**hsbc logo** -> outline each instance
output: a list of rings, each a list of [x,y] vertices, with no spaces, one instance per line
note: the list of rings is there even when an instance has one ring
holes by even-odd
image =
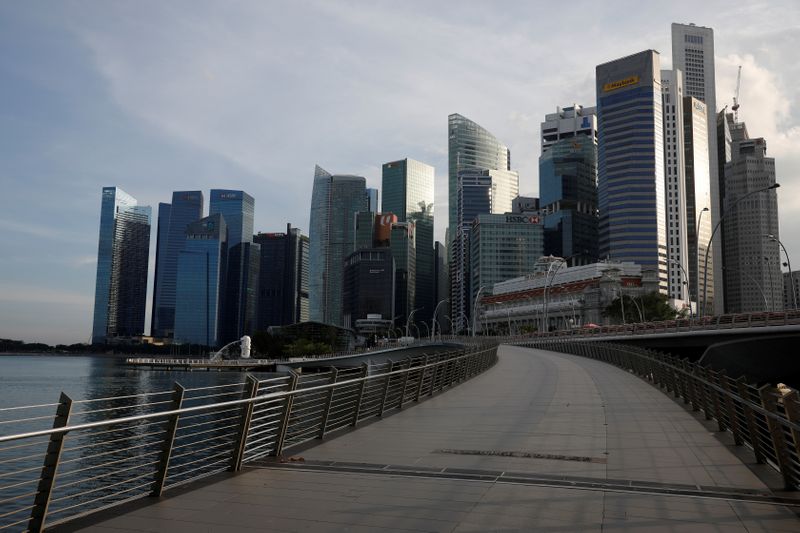
[[[529,216],[506,216],[506,223],[536,224],[540,223],[540,217],[535,215]]]

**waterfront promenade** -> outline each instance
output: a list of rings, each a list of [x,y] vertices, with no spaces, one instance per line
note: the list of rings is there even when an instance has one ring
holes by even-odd
[[[164,498],[113,510],[91,525],[78,522],[66,529],[94,532],[149,531],[476,531],[799,531],[798,507],[776,499],[790,497],[792,493],[771,493],[758,475],[780,485],[779,477],[766,465],[745,465],[714,429],[658,389],[627,372],[600,361],[552,352],[503,346],[496,366],[467,382],[418,405],[301,452],[304,462],[255,463],[242,471],[168,492]]]

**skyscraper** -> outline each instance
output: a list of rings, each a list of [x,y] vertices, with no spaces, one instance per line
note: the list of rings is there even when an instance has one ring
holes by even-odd
[[[252,242],[254,222],[254,198],[243,191],[239,190],[211,189],[210,197],[209,215],[222,214],[226,222],[228,234],[228,248],[230,249],[242,242]]]
[[[376,214],[380,209],[379,204],[379,190],[375,188],[367,188],[365,193],[367,198],[367,210]]]
[[[172,204],[159,203],[156,255],[156,267],[154,280],[151,331],[151,335],[157,337],[172,337],[174,327],[175,299],[178,254],[185,244],[185,232],[189,224],[203,217],[203,195],[201,191],[177,191],[172,193]]]
[[[103,187],[102,194],[92,338],[92,343],[103,343],[115,337],[143,335],[144,331],[151,218],[150,206],[137,206],[137,200],[117,187]]]
[[[597,260],[598,219],[597,214],[597,121],[595,108],[584,108],[580,106],[573,106],[564,109],[555,114],[548,114],[542,124],[542,153],[539,159],[539,180],[540,202],[544,216],[545,240],[544,253],[568,258],[571,266],[593,263]]]
[[[706,280],[707,285],[706,296],[709,309],[712,309],[715,296],[714,261],[713,255],[709,255],[707,274],[704,260],[712,230],[710,213],[711,209],[711,179],[708,169],[709,154],[707,108],[706,104],[692,96],[686,96],[683,100],[683,110],[685,171],[688,256],[691,300],[699,303],[701,280]]]
[[[351,175],[332,175],[317,165],[315,172],[311,204],[309,266],[309,302],[310,320],[336,325],[342,325],[342,288],[344,260],[355,248],[355,213],[368,210],[365,178]]]
[[[178,257],[174,340],[179,343],[188,343],[212,347],[220,345],[220,312],[225,289],[227,255],[227,226],[223,216],[218,213],[189,224],[185,231],[185,244]]]
[[[261,246],[258,296],[257,330],[265,330],[271,326],[287,325],[308,320],[308,258],[309,238],[301,234],[300,230],[288,224],[286,233],[260,233],[254,237],[254,241]]]
[[[355,328],[359,320],[367,319],[371,315],[378,315],[380,320],[390,321],[394,314],[395,294],[394,289],[396,277],[392,253],[389,248],[366,248],[357,250],[347,257],[344,270],[343,297],[343,321],[344,327]]]
[[[766,157],[766,141],[762,138],[734,140],[732,144],[732,159],[724,168],[726,206],[724,244],[725,249],[726,313],[742,313],[764,311],[781,311],[783,304],[783,281],[779,243],[766,235],[772,235],[779,239],[777,195],[774,189],[751,195],[747,200],[738,202],[746,194],[774,185],[776,181],[774,158]]]
[[[716,108],[714,40],[713,29],[692,24],[683,24],[673,23],[671,27],[672,39],[672,67],[682,71],[684,78],[684,96],[691,96],[705,103],[707,111],[707,132],[716,131]],[[709,166],[711,207],[709,215],[712,227],[716,225],[723,213],[721,199],[723,186],[722,181],[723,177],[716,157],[709,157]],[[715,238],[712,248],[715,285],[715,301],[714,310],[717,315],[724,311],[724,295],[722,281],[722,236],[718,234]],[[708,154],[717,154],[716,135],[708,135]]]
[[[667,292],[667,237],[666,233],[663,128],[660,64],[659,53],[652,49],[600,65],[596,69],[599,140],[598,155],[599,255],[618,261],[632,261],[641,265],[642,269],[657,272],[661,292]]]
[[[450,315],[450,305],[449,301],[450,295],[448,257],[447,247],[443,242],[436,241],[434,245],[435,255],[435,296],[434,298],[435,306],[438,306],[438,312],[434,306],[434,311],[437,313],[435,317],[440,331],[450,331],[451,325],[446,320],[443,325],[443,318]],[[446,324],[446,328],[442,327]]]
[[[688,286],[690,282],[685,273],[689,273],[689,245],[687,218],[687,199],[685,165],[683,75],[680,70],[661,70],[664,134],[664,156],[666,208],[667,247],[668,296],[675,303],[678,309],[688,301]]]
[[[383,192],[382,213],[390,212],[396,215],[399,222],[414,222],[416,230],[416,284],[415,307],[420,309],[415,315],[417,320],[429,321],[434,308],[434,250],[433,246],[434,220],[433,208],[434,196],[434,167],[411,159],[405,159],[384,164],[382,168],[382,188]]]
[[[414,310],[418,307],[416,303],[416,245],[415,224],[411,222],[398,222],[391,225],[390,247],[395,266],[395,309],[394,316],[400,325],[406,323]],[[418,319],[415,314],[411,323]]]

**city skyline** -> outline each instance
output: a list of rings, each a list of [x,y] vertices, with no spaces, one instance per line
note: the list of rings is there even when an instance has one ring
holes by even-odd
[[[492,74],[507,73],[500,84],[494,79],[477,82],[473,88],[458,85],[469,78],[451,71],[436,74],[438,83],[405,96],[395,92],[378,95],[374,79],[368,76],[357,103],[337,92],[318,99],[301,92],[290,110],[305,106],[292,120],[262,121],[264,108],[242,124],[242,134],[226,138],[211,125],[232,126],[244,102],[256,103],[255,94],[237,92],[243,85],[242,61],[227,46],[215,51],[199,47],[196,63],[167,77],[166,71],[188,51],[166,37],[172,26],[189,33],[189,41],[225,26],[242,23],[242,45],[257,32],[237,11],[193,30],[178,23],[174,8],[153,5],[154,42],[136,53],[134,23],[116,22],[105,29],[104,18],[120,12],[134,21],[137,15],[121,6],[57,7],[47,11],[33,7],[2,6],[3,42],[23,53],[0,66],[10,97],[3,105],[16,134],[3,149],[3,179],[7,182],[0,219],[4,249],[13,250],[0,262],[0,337],[57,342],[87,341],[90,329],[98,215],[98,190],[107,185],[120,186],[148,206],[167,201],[172,191],[215,187],[247,190],[260,201],[254,231],[279,231],[288,221],[306,233],[313,163],[366,177],[368,186],[379,187],[381,163],[408,156],[436,167],[436,240],[443,241],[447,204],[446,134],[442,122],[449,113],[462,113],[493,132],[515,153],[512,168],[520,171],[520,193],[538,196],[538,129],[541,116],[572,100],[594,106],[594,66],[650,47],[661,51],[663,69],[669,66],[671,22],[692,22],[715,29],[717,105],[730,104],[738,64],[743,64],[740,117],[756,135],[767,139],[770,157],[775,157],[783,240],[798,265],[800,240],[788,222],[800,213],[800,194],[792,179],[800,170],[800,157],[790,150],[798,142],[797,67],[790,63],[799,10],[787,2],[777,22],[750,17],[765,8],[752,3],[737,6],[695,6],[688,21],[686,4],[611,20],[611,11],[580,34],[599,43],[594,49],[550,64],[539,49],[554,33],[536,36],[536,14],[522,5],[484,21],[487,33],[508,34],[486,54],[471,58]],[[332,24],[360,29],[388,48],[387,64],[432,77],[443,55],[428,59],[412,53],[418,65],[404,57],[405,48],[395,49],[396,32],[381,37],[373,34],[381,15],[394,14],[404,21],[414,16],[414,7],[391,9],[379,6],[335,15]],[[452,5],[431,7],[422,21],[422,40],[412,47],[450,43],[433,36],[436,28],[459,34],[470,31],[485,14],[475,7],[455,16]],[[371,68],[358,58],[364,49],[344,38],[322,54],[339,52],[349,74]],[[338,142],[321,142],[334,128],[311,134],[306,113],[321,112],[350,117],[336,124]],[[176,81],[178,93],[189,89],[196,76],[207,82],[203,89],[185,94],[185,101],[161,88],[148,89],[143,83]],[[322,23],[314,7],[288,13],[290,20],[306,17]],[[447,56],[466,61],[475,44],[450,50]],[[488,58],[507,48],[511,53],[504,65],[489,65]],[[315,65],[309,56],[318,42],[298,50],[302,65]],[[41,199],[29,215],[24,199],[35,192]],[[202,20],[208,6],[200,5],[190,14],[193,21]],[[621,43],[601,38],[621,31],[630,38]],[[147,47],[163,45],[164,56],[155,61]],[[37,319],[43,311],[50,328],[40,332]],[[279,157],[287,142],[298,145],[294,153]],[[238,6],[257,20],[262,9]],[[286,68],[248,56],[260,67]],[[211,110],[221,99],[232,106]],[[46,60],[41,50],[55,51],[54,58]],[[292,132],[283,131],[280,125],[295,125]],[[267,95],[278,96],[267,82]],[[34,49],[31,43],[49,32]],[[289,78],[302,86],[304,77]],[[531,27],[514,22],[524,18]]]

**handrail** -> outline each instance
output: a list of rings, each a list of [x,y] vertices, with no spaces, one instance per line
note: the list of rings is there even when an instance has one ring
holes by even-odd
[[[242,465],[269,456],[279,456],[288,450],[375,417],[438,393],[481,373],[496,362],[497,343],[480,342],[452,350],[370,365],[301,375],[291,372],[288,377],[259,380],[248,374],[247,382],[227,385],[222,393],[219,385],[186,389],[176,383],[168,401],[135,403],[142,395],[126,395],[129,404],[88,410],[73,410],[73,401],[63,393],[54,420],[53,426],[0,437],[0,533],[9,530],[37,531],[148,494],[159,495],[165,490],[225,470],[239,470]],[[152,412],[118,415],[137,407]],[[31,444],[47,448],[39,454]],[[7,421],[29,424],[24,419]],[[114,397],[99,400],[115,403]],[[44,404],[31,407],[37,409],[51,406]],[[59,484],[59,476],[69,479]],[[80,419],[71,423],[70,415]],[[65,437],[71,444],[64,447]]]
[[[544,349],[592,358],[620,367],[659,387],[666,394],[672,393],[675,398],[680,398],[695,411],[702,412],[707,420],[716,420],[720,431],[728,431],[733,434],[735,444],[752,448],[757,462],[769,464],[782,475],[785,488],[789,490],[800,490],[800,395],[797,390],[786,387],[779,389],[768,385],[758,386],[747,383],[745,378],[732,379],[723,372],[684,359],[643,348],[604,342],[585,342],[579,339],[562,338],[541,340],[524,340],[514,343],[521,346]]]

